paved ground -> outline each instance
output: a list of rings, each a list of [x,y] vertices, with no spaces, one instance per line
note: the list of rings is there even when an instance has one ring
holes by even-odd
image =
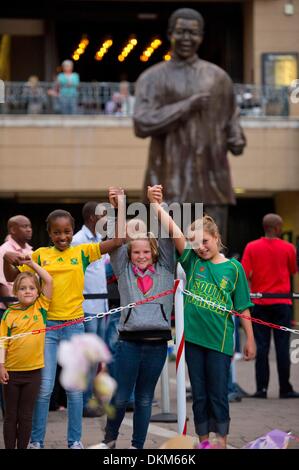
[[[299,399],[292,399],[286,400],[278,399],[278,386],[273,347],[271,353],[271,380],[267,400],[250,399],[246,398],[239,403],[231,403],[231,428],[228,443],[235,448],[240,448],[250,441],[276,428],[285,431],[291,431],[299,437]],[[45,447],[51,449],[57,449],[66,448],[66,412],[62,411],[50,412]],[[145,447],[149,449],[156,449],[169,438],[176,435],[176,423],[159,423],[150,424],[148,436]],[[82,440],[85,447],[91,446],[101,441],[103,434],[103,428],[105,424],[105,418],[83,418],[83,435]],[[254,369],[254,363],[247,363],[241,360],[237,362],[237,380],[241,387],[252,394],[255,390]],[[124,449],[129,447],[132,429],[132,413],[127,413],[120,432],[117,448]],[[169,362],[169,382],[171,406],[171,412],[176,412],[176,396],[175,363]],[[292,364],[291,380],[295,390],[299,391],[299,364]],[[187,414],[189,418],[187,431],[189,435],[195,436],[192,418],[192,403],[187,401]],[[159,402],[161,391],[160,383],[158,383],[156,391],[156,397]],[[299,441],[292,441],[290,447],[299,449]],[[156,405],[153,409],[153,415],[162,412]],[[0,449],[4,447],[2,433],[0,439]]]

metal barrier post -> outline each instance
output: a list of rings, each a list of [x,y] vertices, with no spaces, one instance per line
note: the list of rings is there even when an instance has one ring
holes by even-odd
[[[184,299],[183,294],[184,284],[184,280],[178,280],[178,285],[175,296],[175,315],[176,337],[176,367],[177,389],[177,402],[178,424],[178,433],[185,435],[187,430],[186,405],[186,395],[185,372],[185,350],[184,327]]]

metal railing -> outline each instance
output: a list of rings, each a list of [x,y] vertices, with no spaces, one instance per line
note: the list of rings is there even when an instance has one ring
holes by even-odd
[[[53,83],[39,82],[37,86],[33,87],[24,82],[5,82],[5,102],[0,105],[0,114],[62,114],[61,104],[59,97],[51,96],[51,90],[53,90]],[[249,116],[253,117],[268,116],[289,116],[289,93],[287,87],[281,87],[259,86],[243,84],[234,84],[235,93],[237,102],[240,108],[241,116]],[[119,91],[119,83],[105,82],[81,82],[78,88],[77,105],[76,114],[91,115],[107,114],[106,109],[107,102],[112,100],[113,95]],[[130,91],[133,96],[134,93],[134,84],[130,83]],[[119,111],[119,115],[123,114],[128,115]]]
[[[234,88],[237,102],[242,116],[287,116],[289,115],[289,91],[288,87],[259,86],[239,84],[234,84]]]

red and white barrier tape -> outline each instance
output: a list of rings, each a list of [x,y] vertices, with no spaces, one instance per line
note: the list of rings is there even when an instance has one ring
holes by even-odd
[[[80,319],[71,320],[58,325],[53,326],[21,333],[11,336],[4,336],[0,337],[0,341],[16,339],[30,335],[43,333],[47,331],[60,329],[65,327],[84,322],[91,321],[95,318],[99,318],[119,312],[123,310],[147,303],[157,299],[174,293],[176,288],[176,287],[158,294],[136,302],[131,303],[126,306],[121,306],[108,311],[99,313],[93,316],[78,318]],[[213,307],[244,319],[266,326],[284,331],[287,331],[295,334],[299,334],[299,330],[286,327],[268,322],[263,321],[259,319],[241,314],[233,310],[230,310],[225,307],[214,302],[206,299],[185,289],[184,288],[183,294],[190,296]]]
[[[299,334],[299,330],[295,329],[293,329],[283,326],[264,321],[253,317],[242,314],[239,313],[233,310],[229,310],[224,306],[208,300],[198,295],[191,292],[184,288],[183,292],[185,295],[190,296],[194,298],[211,306],[220,310],[247,320],[266,326],[284,331],[287,331],[295,334]]]
[[[173,294],[175,292],[175,288],[172,288],[163,292],[156,294],[158,295],[147,297],[146,299],[140,300],[136,302],[131,303],[126,306],[121,306],[117,308],[114,308],[106,312],[102,312],[92,316],[77,318],[79,319],[72,320],[56,325],[26,332],[17,334],[12,336],[4,336],[0,337],[0,341],[17,339],[23,337],[33,334],[33,335],[37,334],[44,333],[51,330],[56,330],[76,324],[91,321],[96,318],[102,318],[109,315],[119,312],[125,309],[132,308],[136,306],[144,304],[165,296]]]

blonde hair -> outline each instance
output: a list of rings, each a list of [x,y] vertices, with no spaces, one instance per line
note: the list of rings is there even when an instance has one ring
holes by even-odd
[[[158,245],[157,241],[153,234],[150,232],[146,233],[136,233],[132,239],[128,242],[128,255],[131,260],[132,247],[132,243],[134,243],[134,241],[143,240],[148,241],[149,243],[153,261],[153,263],[157,262],[159,256]]]
[[[19,273],[15,280],[13,286],[13,293],[16,297],[17,295],[17,293],[20,287],[20,285],[23,279],[28,278],[32,280],[34,284],[37,289],[39,295],[41,292],[41,287],[39,281],[37,277],[34,273],[28,272]]]
[[[197,219],[190,225],[189,230],[194,232],[198,227],[198,226],[202,226],[203,231],[205,231],[211,235],[212,236],[219,239],[218,240],[217,244],[219,250],[223,250],[225,247],[222,242],[221,237],[218,226],[212,217],[208,215],[204,215],[202,219]]]

